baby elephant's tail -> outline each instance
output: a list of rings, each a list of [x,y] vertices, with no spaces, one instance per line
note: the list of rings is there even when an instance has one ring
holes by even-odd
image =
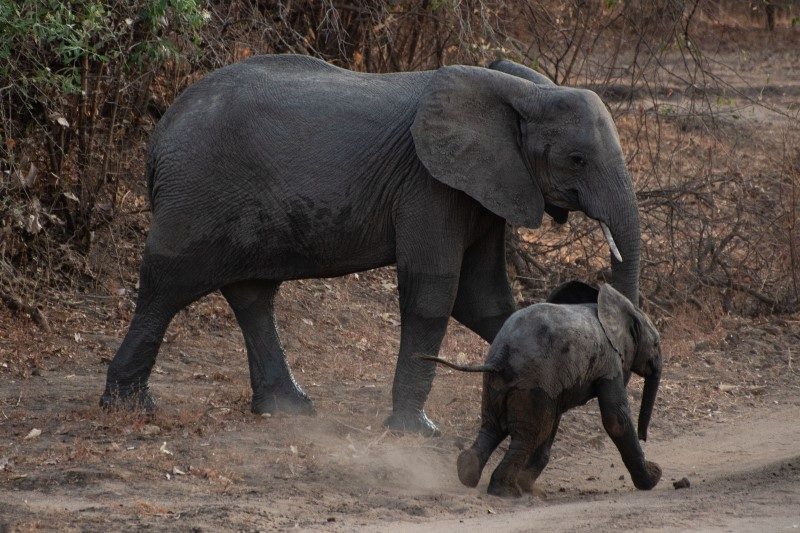
[[[477,366],[467,366],[459,365],[438,357],[423,355],[418,355],[420,359],[436,362],[456,370],[466,372],[495,372],[498,370],[494,367],[486,364]]]

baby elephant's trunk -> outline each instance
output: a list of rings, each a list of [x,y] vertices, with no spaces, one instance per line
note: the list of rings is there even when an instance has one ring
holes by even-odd
[[[638,422],[638,438],[645,442],[647,438],[647,432],[658,390],[662,368],[661,355],[656,358],[654,358],[650,364],[650,373],[645,377],[641,404]]]

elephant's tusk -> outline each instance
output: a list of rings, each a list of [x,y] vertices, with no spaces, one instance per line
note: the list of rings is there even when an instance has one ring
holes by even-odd
[[[611,251],[614,256],[619,262],[624,261],[616,245],[610,230],[604,222],[600,222],[601,227],[605,237],[607,241]]]

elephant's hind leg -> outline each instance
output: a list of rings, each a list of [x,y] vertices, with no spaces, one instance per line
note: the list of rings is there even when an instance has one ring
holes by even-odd
[[[470,487],[476,487],[479,483],[482,472],[489,458],[498,445],[506,438],[507,432],[503,431],[490,422],[484,420],[476,440],[470,448],[466,449],[460,453],[457,462],[457,470],[459,478],[463,485]]]
[[[550,451],[555,438],[560,420],[559,414],[554,421],[553,428],[549,437],[546,442],[537,447],[531,456],[525,469],[520,474],[518,480],[521,489],[525,492],[534,493],[534,484],[549,462],[550,456]]]
[[[171,320],[177,312],[207,291],[182,284],[179,276],[169,276],[174,270],[168,265],[160,265],[157,260],[146,255],[140,270],[140,287],[135,312],[127,332],[108,369],[106,387],[99,404],[106,408],[118,406],[128,408],[142,408],[147,411],[152,411],[155,405],[148,387],[148,380],[153,367],[165,332]]]
[[[258,414],[270,413],[281,411],[302,414],[314,414],[315,410],[313,403],[296,382],[286,359],[276,328],[274,317],[274,300],[280,283],[269,281],[245,281],[226,286],[221,290],[232,309],[242,330],[247,350],[253,396],[251,406],[252,412]]]
[[[508,451],[492,475],[488,489],[489,494],[504,497],[519,497],[523,493],[519,483],[522,470],[528,463],[535,450],[547,442],[552,432],[557,415],[555,402],[539,391],[514,390],[508,397],[507,410],[509,433],[511,438]]]
[[[471,447],[462,451],[458,458],[457,465],[459,479],[465,486],[472,487],[477,486],[486,463],[496,448],[508,435],[508,418],[505,410],[506,398],[505,385],[501,377],[490,374],[483,374],[483,391],[481,410],[481,426],[477,438]]]

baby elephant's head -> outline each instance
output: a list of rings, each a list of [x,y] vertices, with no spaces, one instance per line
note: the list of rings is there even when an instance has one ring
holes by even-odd
[[[635,340],[636,348],[631,366],[631,371],[644,378],[644,385],[638,423],[638,435],[641,440],[646,440],[648,428],[660,381],[662,366],[662,357],[660,345],[660,336],[655,326],[647,315],[639,310],[635,310],[635,317],[633,321],[635,330],[633,334]]]
[[[578,281],[571,281],[560,286],[553,291],[548,298],[549,303],[597,303],[598,318],[609,341],[622,358],[623,369],[626,373],[633,372],[645,378],[638,424],[638,435],[641,440],[646,440],[647,431],[656,397],[661,375],[662,363],[659,334],[649,317],[633,304],[623,295],[607,284],[598,289]]]

